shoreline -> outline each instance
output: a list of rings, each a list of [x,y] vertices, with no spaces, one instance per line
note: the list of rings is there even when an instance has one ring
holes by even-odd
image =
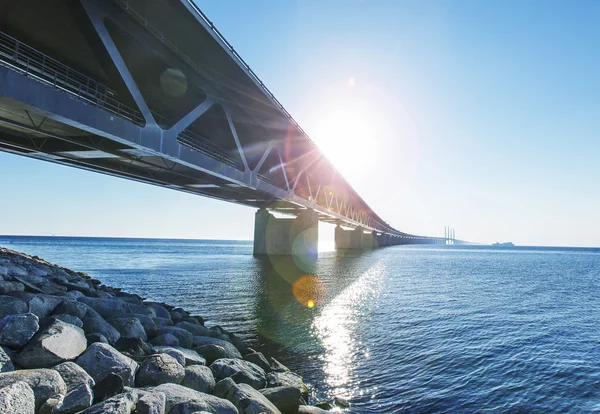
[[[335,406],[325,401],[314,406],[308,406],[308,389],[300,376],[292,372],[276,360],[247,346],[239,337],[217,325],[206,327],[202,317],[165,303],[148,301],[141,297],[106,285],[84,273],[74,271],[32,256],[0,247],[0,395],[0,412],[83,413],[109,412],[120,413],[187,413],[202,412],[225,413],[321,413]]]

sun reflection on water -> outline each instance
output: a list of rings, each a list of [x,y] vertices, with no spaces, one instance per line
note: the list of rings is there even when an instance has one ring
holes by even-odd
[[[338,395],[350,399],[360,392],[357,386],[353,385],[352,374],[356,364],[369,359],[370,353],[365,344],[359,343],[355,340],[355,331],[361,327],[361,321],[368,317],[369,313],[375,309],[382,290],[385,274],[385,268],[382,262],[379,262],[338,295],[329,303],[323,307],[320,313],[313,322],[313,334],[323,347],[322,362],[327,384],[333,390],[332,395]]]

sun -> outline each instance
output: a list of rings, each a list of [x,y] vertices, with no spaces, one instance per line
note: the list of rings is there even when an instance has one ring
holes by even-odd
[[[365,163],[371,164],[370,157],[375,157],[378,149],[378,143],[377,139],[378,129],[377,118],[373,113],[372,109],[355,102],[338,104],[318,116],[315,131],[315,140],[318,146],[341,173],[352,173],[364,169]]]

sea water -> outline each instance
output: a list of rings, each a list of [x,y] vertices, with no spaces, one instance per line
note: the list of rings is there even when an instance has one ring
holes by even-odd
[[[32,254],[72,269],[86,272],[105,283],[156,300],[179,306],[205,317],[207,326],[218,325],[241,335],[253,347],[275,357],[303,377],[310,386],[312,402],[341,396],[351,402],[350,413],[433,412],[600,412],[600,249],[527,248],[498,249],[482,247],[396,246],[360,253],[321,252],[316,264],[253,258],[251,242],[194,240],[127,239],[0,236],[0,246]]]

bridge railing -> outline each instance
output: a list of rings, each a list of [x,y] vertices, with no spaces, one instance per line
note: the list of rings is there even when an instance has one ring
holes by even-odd
[[[5,33],[0,31],[0,64],[31,78],[67,93],[87,103],[141,126],[145,126],[145,120],[141,112],[122,103],[118,98],[116,91],[71,68],[55,59],[50,57]],[[226,150],[220,147],[201,135],[188,128],[181,132],[178,137],[178,142],[185,146],[208,155],[238,169],[243,169],[241,162],[231,157]],[[152,114],[158,124],[163,127],[169,124],[168,118],[153,110]]]
[[[3,32],[0,32],[0,63],[10,67],[26,76],[64,91],[87,103],[100,108],[139,125],[145,125],[145,120],[139,111],[124,104],[116,98],[116,92],[60,62],[23,43]]]

